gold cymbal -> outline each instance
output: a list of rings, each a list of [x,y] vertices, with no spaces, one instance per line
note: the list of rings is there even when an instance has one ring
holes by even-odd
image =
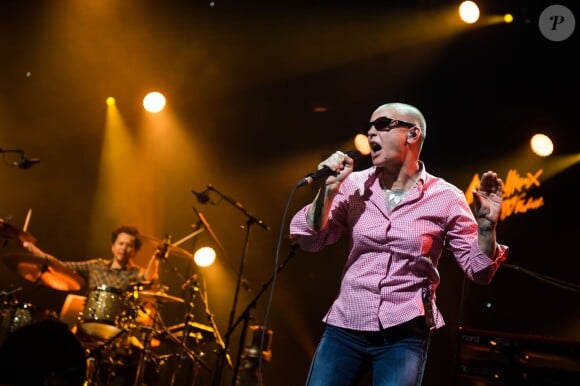
[[[167,247],[167,253],[170,255],[177,255],[188,258],[193,259],[193,254],[184,249],[170,243],[166,243],[166,241],[157,237],[140,234],[138,237],[141,240],[142,244],[148,243],[149,244],[153,244],[155,248],[160,248]]]
[[[138,298],[141,302],[146,303],[184,303],[185,301],[181,298],[174,296],[166,294],[160,291],[157,292],[153,291],[142,291],[138,293]]]
[[[0,218],[0,238],[9,239],[18,239],[22,242],[28,241],[26,242],[36,243],[35,237],[29,233],[14,226],[6,222]]]
[[[52,260],[45,257],[39,257],[29,254],[15,254],[2,257],[3,262],[12,270],[28,281],[44,285],[59,291],[76,291],[81,289],[84,285],[84,279],[76,273],[57,260]]]
[[[196,322],[190,321],[188,324],[188,336],[194,339],[199,342],[210,342],[215,341],[214,330],[211,326]],[[177,338],[181,339],[183,336],[185,328],[185,323],[181,323],[167,328],[167,331],[172,334]]]

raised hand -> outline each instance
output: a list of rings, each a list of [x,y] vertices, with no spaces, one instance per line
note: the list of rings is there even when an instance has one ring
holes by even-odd
[[[478,189],[473,191],[475,198],[475,215],[479,223],[482,220],[488,220],[493,227],[499,220],[501,213],[503,189],[503,182],[494,171],[487,171],[482,175]]]

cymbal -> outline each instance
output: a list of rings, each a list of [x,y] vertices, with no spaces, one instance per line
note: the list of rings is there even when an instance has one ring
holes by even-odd
[[[167,245],[169,255],[177,255],[191,259],[193,259],[193,254],[184,249],[172,244]],[[143,245],[146,242],[152,244],[156,247],[161,247],[165,245],[165,240],[152,236],[140,234],[138,237],[141,241]]]
[[[196,322],[190,321],[192,322],[188,322],[189,330],[188,336],[197,340],[197,341],[210,342],[215,341],[214,330],[211,326]],[[181,323],[167,328],[168,332],[173,334],[177,338],[183,338],[183,331],[185,328],[185,323]]]
[[[22,242],[26,241],[35,244],[37,239],[29,233],[14,226],[6,222],[0,218],[0,238],[9,239],[18,239]]]
[[[138,293],[138,297],[142,302],[146,303],[150,302],[163,303],[184,303],[185,301],[181,298],[163,293],[164,292],[146,291],[142,291]]]
[[[76,273],[65,266],[62,262],[50,260],[44,257],[39,257],[28,254],[16,254],[12,255],[2,256],[4,263],[13,271],[17,273],[26,280],[47,286],[56,290],[65,291],[76,291],[80,289],[84,286],[84,279]]]

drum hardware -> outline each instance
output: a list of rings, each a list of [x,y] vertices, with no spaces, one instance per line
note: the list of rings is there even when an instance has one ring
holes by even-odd
[[[181,363],[184,359],[189,358],[197,366],[201,366],[209,370],[209,367],[202,358],[203,354],[198,353],[190,348],[168,330],[161,317],[160,313],[156,313],[153,317],[155,318],[155,325],[161,326],[160,330],[153,329],[155,328],[142,326],[141,329],[144,333],[143,344],[143,349],[140,354],[137,369],[137,374],[134,386],[142,386],[145,367],[148,364],[153,363],[158,368],[164,365],[170,358],[179,357],[178,363]],[[178,345],[178,351],[169,355],[161,356],[156,355],[152,350],[152,344],[155,340],[154,336],[165,337]],[[172,375],[171,386],[175,375],[175,371]]]
[[[97,364],[98,366],[97,360],[96,358],[88,355],[87,356],[86,362],[87,364],[85,376],[85,381],[83,385],[84,386],[94,386],[96,385],[96,381],[98,369]]]
[[[141,326],[133,329],[124,328],[117,335],[106,341],[93,346],[87,345],[85,340],[87,367],[85,384],[82,386],[92,386],[108,384],[116,382],[118,377],[124,377],[128,376],[131,381],[135,380],[136,384],[143,386],[143,379],[146,366],[153,363],[156,373],[164,364],[163,358],[157,358],[157,355],[151,350],[154,348],[151,344],[155,330],[151,327]],[[133,335],[137,329],[144,334],[143,344]],[[128,374],[127,369],[132,369]]]
[[[144,374],[144,367],[147,362],[152,362],[151,340],[154,329],[150,327],[141,327],[145,334],[144,341],[143,349],[141,352],[140,357],[138,363],[137,372],[134,385],[138,386],[142,385]]]
[[[129,342],[134,346],[142,350],[145,348],[144,341],[149,340],[147,343],[153,348],[159,347],[161,343],[159,339],[155,336],[147,337],[148,328],[155,330],[158,323],[156,317],[159,313],[158,304],[150,303],[134,304],[129,310],[128,315],[124,320],[124,327],[132,332],[129,338]]]
[[[186,303],[182,298],[178,303],[185,303],[189,306],[185,316],[185,322],[171,327],[167,327],[158,313],[156,316],[157,320],[157,324],[161,327],[156,333],[159,338],[173,342],[177,347],[176,351],[169,355],[159,358],[160,363],[167,363],[170,359],[175,358],[176,368],[172,369],[171,376],[168,385],[174,385],[177,377],[182,375],[186,375],[184,371],[188,372],[187,376],[196,375],[199,369],[204,368],[209,371],[210,367],[205,362],[203,358],[205,354],[189,347],[191,337],[201,337],[202,330],[206,337],[212,335],[210,327],[193,321],[194,317],[193,311],[194,305],[194,298],[197,291],[193,291],[191,295],[191,300]],[[155,296],[152,299],[161,300],[161,303],[174,301],[176,299],[168,299],[164,296],[159,297]],[[192,373],[189,373],[190,369],[189,364],[191,364],[193,369]],[[189,360],[189,363],[184,361]]]
[[[191,337],[196,337],[194,331],[187,331],[190,327],[207,334],[207,327],[200,324],[198,329],[193,324],[193,314],[189,312],[186,315],[186,323],[170,330],[165,325],[158,311],[149,317],[154,319],[153,326],[160,326],[156,329],[149,326],[140,327],[144,333],[143,342],[144,348],[140,355],[136,380],[136,386],[143,382],[143,373],[147,364],[153,363],[158,370],[171,359],[176,358],[177,365],[181,368],[185,359],[189,359],[192,365],[197,369],[202,368],[210,369],[203,359],[204,354],[190,348],[187,344]],[[156,308],[167,303],[175,303],[182,304],[186,303],[185,299],[167,294],[167,287],[161,286],[161,288],[133,291],[132,301],[136,304],[136,309],[141,310],[144,304],[153,304]],[[140,235],[141,240],[155,242],[158,251],[163,254],[163,260],[167,261],[170,254],[179,254],[193,261],[193,255],[187,251],[181,249],[178,245],[204,231],[204,229],[198,229],[175,243],[171,243],[171,238],[169,234],[162,240],[148,236]],[[151,351],[152,346],[156,339],[168,340],[177,345],[177,352],[166,356],[159,357]],[[171,373],[171,386],[175,382],[176,370]],[[178,330],[183,334],[179,337],[173,334]],[[172,270],[178,274],[180,273],[174,266]],[[188,306],[193,307],[193,302],[189,302]]]
[[[199,353],[192,349],[188,347],[187,342],[187,334],[184,334],[181,339],[177,337],[165,329],[164,328],[163,332],[165,336],[175,343],[178,347],[178,352],[171,355],[177,357],[178,357],[178,368],[174,370],[169,385],[173,386],[178,371],[181,367],[184,360],[188,358],[193,364],[197,368],[202,367],[209,371],[210,371],[210,368],[203,358],[204,353]],[[187,327],[184,331],[187,331]]]
[[[86,351],[87,369],[85,386],[91,386],[99,384],[100,370],[105,363],[109,363],[113,369],[116,367],[123,366],[123,363],[115,363],[118,359],[118,357],[128,357],[131,353],[130,342],[123,347],[119,343],[119,342],[123,335],[132,333],[131,331],[126,329],[121,329],[119,332],[105,341],[101,341],[95,345],[87,344],[87,341],[81,338],[81,342],[85,347]],[[110,379],[114,378],[115,374],[111,373],[107,374]],[[88,339],[92,338],[90,335]],[[122,349],[126,351],[121,351]]]
[[[58,260],[47,257],[40,257],[29,254],[14,254],[1,257],[9,269],[17,273],[23,278],[39,285],[43,285],[59,291],[76,291],[81,289],[84,285],[84,279],[75,272],[71,270]]]

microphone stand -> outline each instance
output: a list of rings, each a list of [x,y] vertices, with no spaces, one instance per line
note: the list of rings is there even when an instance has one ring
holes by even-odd
[[[20,149],[4,149],[0,148],[0,154],[2,154],[2,158],[4,159],[4,154],[9,153],[16,153],[20,155],[20,157],[19,161],[14,161],[11,165],[22,169],[26,169],[30,168],[33,164],[40,162],[40,160],[38,159],[30,159],[26,157],[24,150]]]
[[[217,361],[216,369],[212,383],[213,384],[218,386],[221,382],[221,374],[223,370],[224,358],[227,359],[229,365],[232,367],[229,355],[227,351],[227,344],[220,339],[217,339],[218,335],[216,335],[216,340],[218,344],[219,353]],[[211,226],[202,213],[194,206],[192,207],[199,219],[203,228],[199,229],[205,229],[220,249],[220,253],[229,260],[228,254]],[[208,317],[212,323],[212,327],[214,328],[214,333],[219,333],[213,319],[213,313],[210,317],[208,313]]]
[[[236,386],[236,383],[239,371],[240,363],[244,347],[243,346],[246,338],[246,334],[249,323],[252,318],[251,314],[251,310],[256,307],[256,303],[261,296],[271,284],[273,282],[274,278],[286,265],[294,255],[299,246],[298,243],[292,243],[290,252],[284,261],[277,267],[276,271],[262,286],[260,290],[249,303],[241,314],[226,333],[226,337],[230,335],[239,323],[243,320],[243,326],[240,338],[240,342],[236,359],[233,377],[232,378],[232,386]],[[263,351],[263,347],[259,347],[259,355],[261,356]]]
[[[224,200],[228,202],[237,209],[241,211],[247,218],[246,227],[245,226],[246,231],[244,243],[238,275],[234,296],[232,308],[230,314],[228,325],[228,332],[225,336],[224,345],[224,349],[222,353],[218,358],[216,372],[214,379],[213,386],[219,386],[221,382],[221,378],[224,364],[224,358],[226,355],[229,348],[229,339],[233,329],[234,320],[243,274],[245,264],[249,245],[249,238],[252,225],[257,224],[266,230],[270,230],[270,227],[261,220],[249,213],[240,203],[218,191],[214,186],[208,185],[206,190],[214,192],[220,196]],[[238,365],[236,360],[236,366]]]
[[[224,195],[220,192],[214,187],[211,184],[207,186],[208,191],[212,191],[216,193],[223,199],[227,201],[243,213],[250,219],[252,223],[256,223],[266,230],[270,230],[270,227],[263,222],[262,220],[258,219],[250,213],[238,202],[229,197]]]

